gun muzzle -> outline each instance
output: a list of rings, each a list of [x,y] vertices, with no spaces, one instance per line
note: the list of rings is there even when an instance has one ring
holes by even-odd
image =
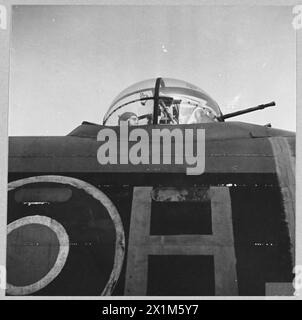
[[[220,121],[224,121],[225,119],[233,117],[244,114],[258,110],[260,110],[264,109],[268,107],[275,106],[276,104],[273,100],[272,102],[265,104],[257,105],[259,106],[249,108],[242,110],[227,114],[223,115],[217,119]]]

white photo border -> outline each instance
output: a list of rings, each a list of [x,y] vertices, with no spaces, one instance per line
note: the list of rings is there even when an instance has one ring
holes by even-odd
[[[98,0],[44,0],[17,0],[0,0],[0,10],[3,5],[7,13],[6,28],[2,29],[2,25],[0,20],[0,151],[0,249],[0,266],[6,266],[7,203],[8,163],[8,126],[9,104],[9,73],[10,63],[9,59],[11,30],[11,21],[12,7],[16,5],[114,5],[192,5],[201,6],[205,5],[218,6],[287,6],[293,8],[293,20],[295,16],[293,7],[302,6],[302,0],[266,0],[262,1],[252,0],[177,0]],[[296,30],[296,135],[296,265],[302,266],[302,168],[301,164],[302,160],[302,147],[301,140],[302,118],[302,55],[302,27]],[[255,300],[264,299],[302,299],[301,295],[290,297],[277,296],[271,297],[267,296],[259,297],[173,297],[140,297],[139,300],[163,299],[185,300],[186,299],[195,300],[212,299],[240,300],[251,299]],[[15,299],[30,300],[34,299],[41,300],[79,299],[88,300],[126,300],[137,299],[138,297],[96,297],[97,296],[87,297],[24,297],[9,297],[5,296],[5,290],[0,287],[0,299],[14,300]]]

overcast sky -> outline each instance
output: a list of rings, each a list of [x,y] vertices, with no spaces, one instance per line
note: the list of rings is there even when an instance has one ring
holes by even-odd
[[[296,83],[296,35],[291,23],[293,18],[292,7],[276,6],[239,7],[219,6],[112,6],[16,6],[13,11],[10,93],[9,135],[66,135],[84,120],[100,123],[111,102],[118,93],[135,82],[159,76],[181,79],[193,83],[208,92],[218,103],[224,113],[276,100],[277,107],[239,117],[235,120],[259,124],[272,123],[273,127],[295,131]]]

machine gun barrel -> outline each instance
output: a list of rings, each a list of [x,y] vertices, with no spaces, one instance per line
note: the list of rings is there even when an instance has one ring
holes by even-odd
[[[274,101],[266,104],[262,104],[254,107],[249,108],[234,112],[223,115],[217,119],[220,121],[224,121],[226,119],[240,115],[244,114],[258,110],[264,109],[268,107],[275,106],[276,104]]]

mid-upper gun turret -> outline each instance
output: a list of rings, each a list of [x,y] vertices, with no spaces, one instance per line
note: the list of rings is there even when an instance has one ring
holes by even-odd
[[[119,94],[114,100],[104,117],[103,124],[110,125],[117,125],[121,120],[125,121],[129,120],[137,124],[178,124],[205,123],[218,121],[222,114],[218,105],[208,94],[201,89],[189,83],[184,81],[166,78],[158,78],[144,81],[134,84]]]
[[[104,125],[119,125],[122,121],[126,121],[131,125],[158,124],[189,124],[204,123],[223,122],[225,119],[273,106],[275,102],[269,103],[223,115],[217,103],[203,90],[185,81],[167,78],[159,78],[155,79],[151,79],[139,82],[129,87],[120,93],[114,100],[104,117],[103,122]]]

